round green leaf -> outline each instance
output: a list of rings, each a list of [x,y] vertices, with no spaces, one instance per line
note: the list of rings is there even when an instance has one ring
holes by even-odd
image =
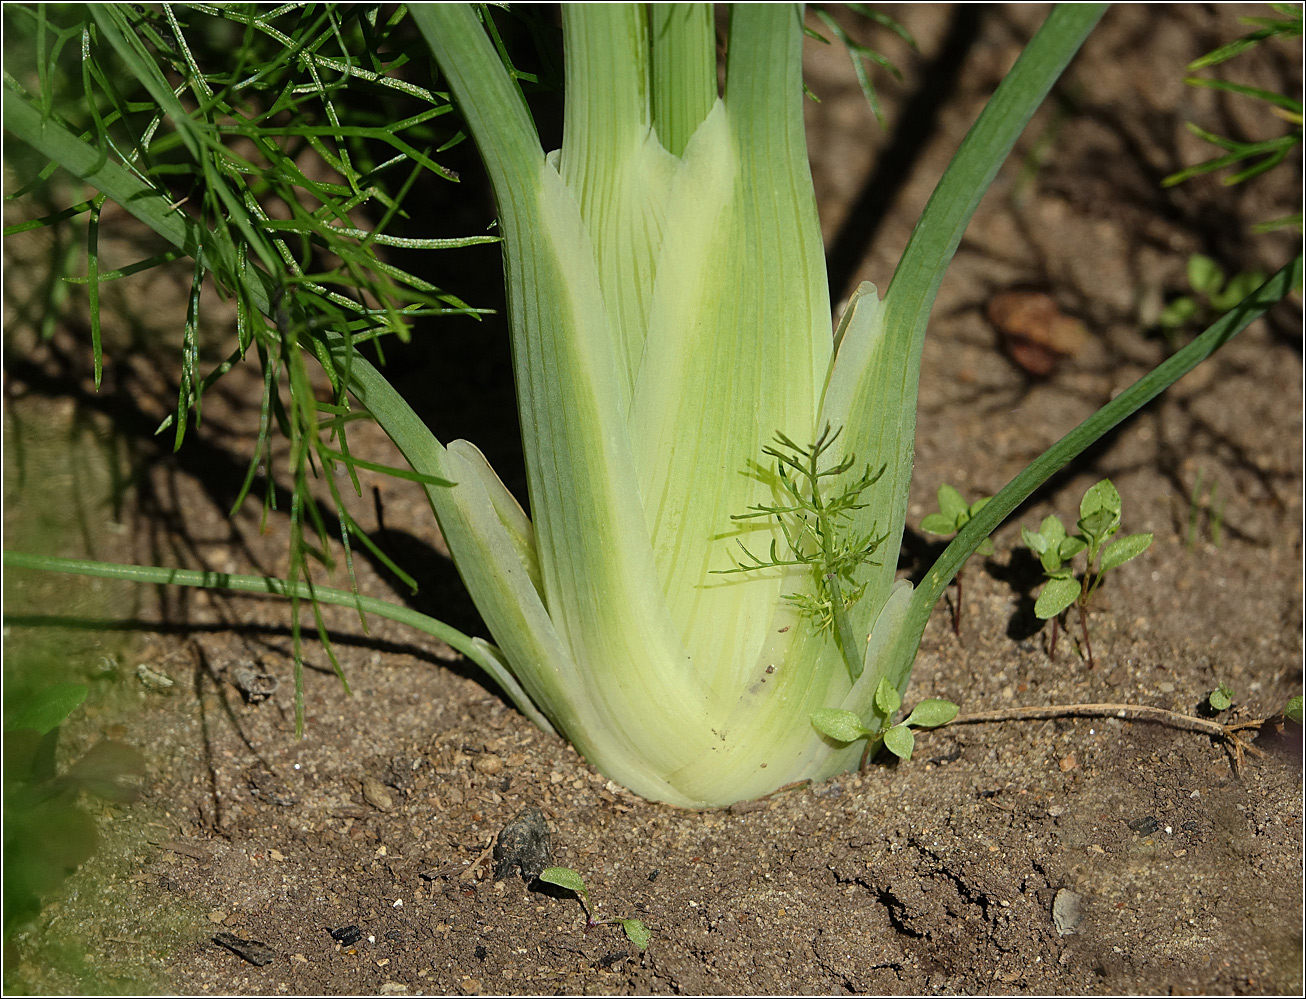
[[[1158,325],[1167,329],[1172,329],[1183,326],[1195,317],[1199,311],[1199,305],[1194,299],[1185,296],[1174,300],[1162,310],[1157,320]]]
[[[1064,539],[1058,547],[1057,551],[1063,561],[1072,559],[1073,558],[1088,547],[1084,539],[1078,536],[1072,536]]]
[[[995,550],[992,539],[987,537],[976,547],[976,553],[982,556],[990,556],[994,554]]]
[[[1303,699],[1301,695],[1296,695],[1288,700],[1284,708],[1283,713],[1287,718],[1301,724],[1303,720]]]
[[[1217,263],[1211,258],[1202,254],[1193,254],[1189,259],[1187,265],[1187,276],[1190,287],[1195,291],[1202,294],[1211,295],[1218,291],[1224,281],[1224,273]]]
[[[944,514],[940,513],[932,513],[923,518],[920,525],[922,531],[930,534],[946,536],[954,533],[957,529],[954,521]]]
[[[956,488],[945,483],[938,489],[937,496],[940,512],[954,523],[958,523],[958,519],[967,513],[968,507],[960,493]]]
[[[1231,278],[1227,286],[1221,292],[1213,292],[1210,296],[1210,301],[1213,308],[1219,312],[1227,312],[1238,304],[1244,298],[1263,284],[1266,278],[1263,272],[1254,271],[1240,273]]]
[[[651,938],[651,934],[647,927],[639,919],[620,919],[619,923],[629,940],[636,945],[641,952],[647,949]]]
[[[1096,540],[1099,544],[1118,529],[1119,515],[1106,510],[1099,510],[1079,520],[1078,525],[1083,535]]]
[[[1056,547],[1067,536],[1065,528],[1060,518],[1055,515],[1050,515],[1041,522],[1039,532],[1046,540],[1049,547]]]
[[[1116,489],[1109,479],[1102,479],[1087,490],[1080,504],[1080,519],[1087,519],[1095,514],[1105,511],[1113,518],[1118,516],[1121,510],[1121,499]]]
[[[1131,535],[1115,540],[1105,549],[1101,561],[1101,570],[1105,571],[1118,566],[1136,557],[1145,551],[1152,544],[1153,536],[1150,532]]]
[[[1036,554],[1041,555],[1048,549],[1048,542],[1041,533],[1031,531],[1022,525],[1021,532],[1022,542],[1032,551]]]
[[[914,736],[910,729],[903,723],[892,727],[885,732],[883,739],[885,747],[896,756],[905,760],[910,760],[914,746]]]
[[[901,696],[897,690],[886,678],[881,678],[875,693],[875,706],[887,717],[891,717],[901,705]]]
[[[541,872],[538,879],[543,882],[554,884],[574,892],[585,897],[587,893],[583,880],[578,873],[571,869],[563,867],[548,867]]]
[[[1050,576],[1058,574],[1061,574],[1063,560],[1056,546],[1050,547],[1040,555],[1040,562],[1045,574]]]
[[[1056,616],[1072,605],[1081,593],[1081,585],[1072,577],[1062,579],[1051,579],[1045,584],[1035,604],[1035,613],[1038,618],[1045,620]]]
[[[811,723],[820,732],[839,742],[851,742],[872,734],[862,723],[855,713],[843,709],[821,708],[812,712],[810,716]]]
[[[1228,709],[1232,704],[1232,690],[1224,684],[1222,682],[1219,687],[1211,691],[1208,695],[1208,702],[1211,708],[1215,711],[1223,711]]]
[[[944,699],[930,698],[918,703],[904,724],[924,728],[934,728],[948,723],[958,714],[959,708],[956,704]]]

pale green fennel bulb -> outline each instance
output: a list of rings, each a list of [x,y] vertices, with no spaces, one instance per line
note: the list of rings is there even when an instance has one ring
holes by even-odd
[[[450,549],[510,669],[533,702],[599,770],[644,796],[691,807],[729,804],[805,778],[820,779],[854,766],[863,747],[836,743],[812,728],[812,710],[839,706],[866,717],[879,679],[876,650],[888,644],[910,588],[892,581],[910,465],[915,377],[884,378],[877,364],[879,302],[866,285],[836,345],[803,126],[800,11],[791,5],[742,5],[731,13],[725,95],[718,99],[710,7],[639,5],[565,5],[567,104],[562,150],[544,155],[523,102],[470,9],[435,5],[414,10],[483,152],[499,206],[532,518],[529,522],[478,452],[464,441],[449,445],[447,474],[460,484],[435,503]],[[891,557],[863,569],[864,596],[849,610],[858,645],[846,659],[834,629],[818,627],[787,595],[824,599],[820,570],[804,564],[722,576],[741,554],[735,539],[764,554],[777,530],[773,520],[732,521],[753,506],[775,502],[775,478],[759,463],[778,432],[806,445],[828,424],[844,430],[835,446],[886,468],[846,525],[850,535],[884,533]]]

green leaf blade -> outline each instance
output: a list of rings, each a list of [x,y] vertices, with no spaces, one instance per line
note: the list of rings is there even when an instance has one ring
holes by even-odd
[[[584,881],[578,873],[570,868],[551,866],[543,870],[539,875],[538,880],[572,891],[583,898],[587,898],[587,891]]]
[[[891,718],[901,705],[901,695],[897,687],[890,683],[887,678],[882,678],[877,686],[874,697],[876,708],[887,718]]]
[[[89,691],[85,684],[71,683],[57,683],[40,691],[14,715],[6,726],[6,730],[32,729],[44,736],[58,726],[85,701]]]
[[[630,918],[623,918],[618,921],[629,940],[642,952],[647,949],[651,940],[651,932],[641,920]]]
[[[1080,519],[1087,519],[1103,512],[1110,518],[1118,517],[1122,507],[1121,497],[1111,481],[1107,479],[1101,479],[1085,492],[1080,505]]]
[[[935,728],[951,722],[957,715],[959,711],[958,705],[945,699],[931,698],[922,701],[916,705],[904,724],[924,728]]]
[[[937,536],[951,536],[957,529],[955,521],[942,513],[932,513],[923,518],[920,525],[922,531]]]
[[[1035,604],[1035,613],[1038,618],[1045,620],[1055,617],[1071,606],[1078,598],[1081,592],[1081,585],[1073,577],[1063,579],[1051,579],[1045,584]]]
[[[810,717],[812,725],[823,734],[840,742],[849,743],[873,734],[853,712],[841,709],[821,708],[812,712]]]
[[[1120,538],[1112,542],[1103,553],[1101,561],[1101,570],[1105,572],[1129,561],[1146,551],[1152,543],[1153,537],[1152,533],[1139,533]]]
[[[968,507],[959,491],[951,485],[945,484],[938,489],[937,496],[940,512],[957,526],[961,526],[959,519],[968,513]]]
[[[910,728],[903,724],[894,726],[886,731],[883,738],[885,747],[896,756],[905,761],[910,761],[914,747],[914,736]]]

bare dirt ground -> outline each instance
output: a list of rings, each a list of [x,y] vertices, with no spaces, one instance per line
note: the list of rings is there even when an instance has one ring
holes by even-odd
[[[1238,768],[1212,738],[1153,724],[1087,717],[950,727],[918,736],[915,758],[707,814],[637,800],[519,715],[450,651],[396,626],[328,608],[324,614],[353,695],[345,696],[319,644],[306,646],[307,737],[295,740],[288,608],[276,601],[6,573],[6,644],[34,629],[28,614],[62,614],[72,672],[96,688],[64,736],[70,754],[105,736],[140,748],[149,764],[140,803],[94,807],[104,843],[5,950],[5,991],[245,993],[1298,993],[1302,990],[1302,760],[1299,728]],[[995,536],[996,554],[967,569],[962,638],[941,605],[925,637],[908,700],[946,696],[970,711],[1029,705],[1124,701],[1192,713],[1221,680],[1233,688],[1239,717],[1268,717],[1302,689],[1302,357],[1300,299],[1278,309],[1054,481]],[[1112,9],[1028,131],[977,214],[941,292],[925,354],[911,523],[918,524],[944,480],[971,496],[995,492],[1026,462],[1165,355],[1165,340],[1144,333],[1162,297],[1183,291],[1187,255],[1204,251],[1232,270],[1280,267],[1298,237],[1250,234],[1250,224],[1291,211],[1301,196],[1297,165],[1233,190],[1207,179],[1167,191],[1160,178],[1210,154],[1182,125],[1256,134],[1278,129],[1235,100],[1183,85],[1184,63],[1242,32],[1234,9],[1183,6]],[[48,552],[282,575],[286,553],[277,512],[261,533],[257,508],[226,519],[257,425],[255,372],[235,372],[205,398],[204,424],[176,457],[149,435],[176,398],[170,368],[112,354],[104,392],[88,391],[82,321],[69,319],[50,346],[6,353],[6,548],[43,524]],[[883,284],[949,154],[1038,22],[1043,8],[899,8],[921,53],[876,35],[905,78],[884,81],[885,129],[873,124],[842,54],[811,43],[809,137],[832,268],[844,293],[861,278]],[[1040,577],[1018,534],[1051,511],[1073,521],[1083,489],[1108,475],[1124,497],[1124,530],[1155,532],[1153,548],[1110,578],[1090,617],[1095,669],[1065,634],[1053,659],[1031,608]],[[475,439],[515,489],[521,480],[503,330],[494,322],[425,337],[444,365],[420,376],[421,346],[396,369],[440,437]],[[366,483],[355,515],[424,584],[417,605],[469,631],[479,629],[418,490],[379,477]],[[642,954],[613,926],[588,931],[576,900],[492,874],[489,849],[501,827],[531,806],[544,810],[556,861],[583,874],[600,915],[638,916],[653,933]],[[984,311],[998,292],[1044,291],[1090,335],[1048,378],[1033,378],[1006,358]],[[1298,52],[1248,56],[1250,82],[1297,92]],[[272,698],[247,704],[231,681],[248,664],[281,678]],[[176,292],[135,299],[140,321],[180,326]],[[902,571],[920,571],[939,546],[909,531]],[[213,942],[222,933],[263,945],[261,966]],[[363,591],[394,598],[401,592],[360,559]],[[1216,502],[1190,503],[1197,476],[1220,485]],[[459,210],[482,230],[493,209],[474,200]],[[141,683],[140,662],[175,681],[170,689]],[[360,427],[353,447],[391,454]],[[1223,502],[1218,546],[1208,514]]]

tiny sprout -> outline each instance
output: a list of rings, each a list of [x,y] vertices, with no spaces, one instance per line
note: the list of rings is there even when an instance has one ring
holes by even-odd
[[[586,917],[585,933],[595,926],[608,925],[619,925],[629,940],[642,952],[647,949],[651,939],[651,933],[641,920],[621,917],[595,919],[591,913],[587,888],[581,876],[575,871],[569,868],[553,866],[547,868],[540,873],[538,880],[545,883],[553,884],[575,893]]]
[[[1303,723],[1303,697],[1299,694],[1289,699],[1285,705],[1283,712],[1285,717],[1299,724]]]
[[[1224,517],[1226,501],[1219,499],[1219,481],[1213,479],[1208,483],[1204,481],[1204,473],[1199,469],[1194,487],[1190,497],[1188,521],[1187,548],[1191,551],[1196,547],[1199,518],[1202,510],[1205,509],[1212,543],[1218,548],[1222,545]]]
[[[1047,580],[1036,601],[1035,614],[1040,620],[1054,619],[1054,631],[1049,655],[1055,656],[1057,619],[1072,606],[1077,607],[1090,669],[1094,663],[1086,622],[1087,605],[1109,571],[1142,554],[1154,540],[1151,533],[1134,534],[1110,541],[1120,528],[1122,501],[1110,479],[1102,479],[1087,490],[1080,504],[1079,533],[1070,536],[1059,518],[1054,515],[1045,518],[1036,533],[1022,526],[1022,541],[1038,556]],[[1085,553],[1087,565],[1081,578],[1077,578],[1071,562],[1081,552]]]
[[[715,574],[744,573],[785,566],[811,565],[815,593],[790,593],[784,597],[815,622],[818,631],[832,630],[853,681],[862,674],[865,642],[858,640],[848,612],[863,596],[867,583],[857,581],[857,571],[864,565],[880,565],[871,558],[888,535],[877,536],[874,528],[866,534],[848,534],[850,515],[868,505],[862,495],[882,477],[885,465],[874,471],[869,464],[858,475],[853,454],[831,465],[829,453],[842,430],[827,425],[816,441],[804,448],[780,432],[776,436],[776,445],[763,448],[763,453],[774,460],[773,481],[784,500],[774,505],[755,505],[745,513],[732,516],[731,520],[773,519],[783,536],[787,552],[780,552],[774,539],[767,557],[758,556],[740,541],[741,556],[733,569],[713,570]]]
[[[1227,710],[1233,703],[1233,691],[1227,684],[1222,681],[1217,688],[1211,691],[1207,697],[1207,702],[1213,712],[1221,712]]]
[[[1187,261],[1187,281],[1193,294],[1180,296],[1169,302],[1155,321],[1167,338],[1172,340],[1177,331],[1198,321],[1210,321],[1228,312],[1265,281],[1266,275],[1259,271],[1241,272],[1227,279],[1223,270],[1215,260],[1202,254],[1193,254]]]
[[[867,727],[855,713],[844,709],[821,708],[812,713],[811,722],[816,729],[835,741],[847,743],[863,738],[869,739],[864,761],[880,743],[894,755],[904,760],[910,760],[914,746],[913,728],[937,728],[955,719],[959,709],[957,705],[947,700],[930,698],[920,702],[905,720],[896,724],[890,724],[892,717],[901,705],[901,698],[897,690],[885,679],[881,679],[875,695],[875,708],[885,718],[882,727],[877,730]]]
[[[930,514],[922,519],[920,527],[926,533],[949,538],[962,529],[989,501],[991,497],[981,497],[968,506],[960,493],[954,486],[944,483],[937,492],[939,512]],[[963,570],[959,569],[953,580],[956,590],[956,601],[953,607],[953,632],[960,638],[963,591]],[[983,556],[993,555],[994,549],[991,538],[985,538],[976,549],[976,553]]]

